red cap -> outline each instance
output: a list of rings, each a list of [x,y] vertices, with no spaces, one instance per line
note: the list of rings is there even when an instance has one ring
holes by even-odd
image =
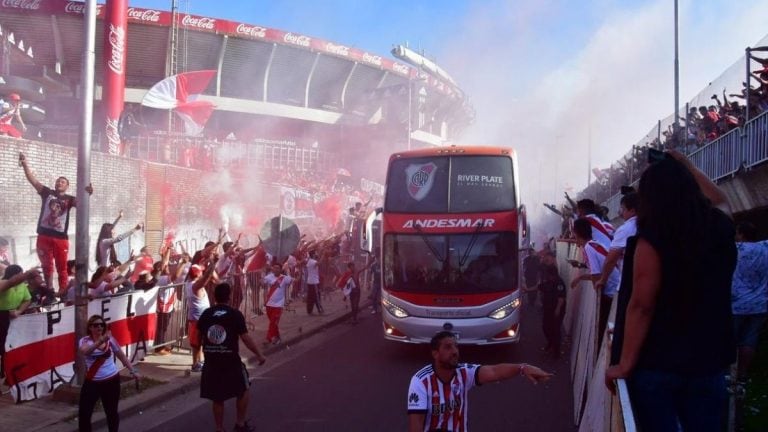
[[[9,98],[13,101],[20,101],[21,99],[20,95],[16,93],[11,93],[10,95],[9,93]]]

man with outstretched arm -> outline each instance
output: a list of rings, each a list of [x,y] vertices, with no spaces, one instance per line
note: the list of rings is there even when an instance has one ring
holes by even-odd
[[[433,362],[416,373],[411,380],[407,398],[409,422],[409,432],[434,432],[467,431],[468,419],[468,391],[473,387],[488,383],[500,381],[519,376],[523,376],[535,384],[546,381],[554,375],[531,365],[525,364],[504,363],[492,365],[483,365],[459,363],[459,350],[455,334],[447,331],[441,331],[432,338],[430,343]]]
[[[36,249],[41,264],[46,285],[52,288],[52,277],[55,265],[58,276],[58,290],[63,291],[67,287],[68,281],[67,263],[69,246],[68,231],[70,209],[76,206],[76,197],[66,194],[69,184],[69,180],[63,176],[56,179],[53,190],[40,183],[30,169],[23,153],[19,153],[19,164],[23,168],[26,178],[40,196],[42,200],[37,227],[37,235]],[[89,183],[83,190],[90,195],[93,193],[93,186]]]

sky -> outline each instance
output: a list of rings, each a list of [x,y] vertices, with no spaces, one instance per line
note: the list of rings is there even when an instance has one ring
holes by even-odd
[[[394,44],[407,44],[434,60],[452,76],[469,97],[477,113],[475,123],[460,137],[459,142],[511,146],[517,149],[520,160],[521,194],[531,207],[542,209],[541,203],[561,200],[563,189],[581,190],[587,183],[589,167],[606,168],[643,140],[658,120],[674,113],[674,18],[673,0],[550,0],[526,1],[504,0],[448,0],[434,1],[372,0],[346,1],[336,0],[246,1],[178,0],[182,12],[251,23],[296,32],[387,55]],[[726,84],[737,86],[742,76],[736,71],[721,77],[750,47],[768,35],[768,2],[761,0],[680,0],[679,13],[680,41],[680,100],[682,106],[707,87],[718,94]],[[171,0],[129,0],[131,6],[170,10]]]

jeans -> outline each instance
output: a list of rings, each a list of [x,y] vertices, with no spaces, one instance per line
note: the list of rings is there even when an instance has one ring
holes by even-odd
[[[723,428],[727,398],[725,372],[704,376],[690,377],[668,372],[638,369],[633,372],[631,378],[627,381],[630,399],[638,426],[642,431],[665,432],[691,431],[700,432],[721,432]]]

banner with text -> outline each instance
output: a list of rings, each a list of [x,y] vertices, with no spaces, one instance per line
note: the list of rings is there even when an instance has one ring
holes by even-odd
[[[6,379],[15,402],[19,403],[50,395],[56,387],[73,379],[76,347],[75,334],[75,306],[66,306],[58,309],[21,316],[11,321],[6,344],[5,367]],[[154,343],[156,328],[156,301],[158,289],[146,291],[137,291],[117,296],[91,300],[88,305],[88,317],[97,314],[103,316],[112,334],[133,364],[141,360]]]

